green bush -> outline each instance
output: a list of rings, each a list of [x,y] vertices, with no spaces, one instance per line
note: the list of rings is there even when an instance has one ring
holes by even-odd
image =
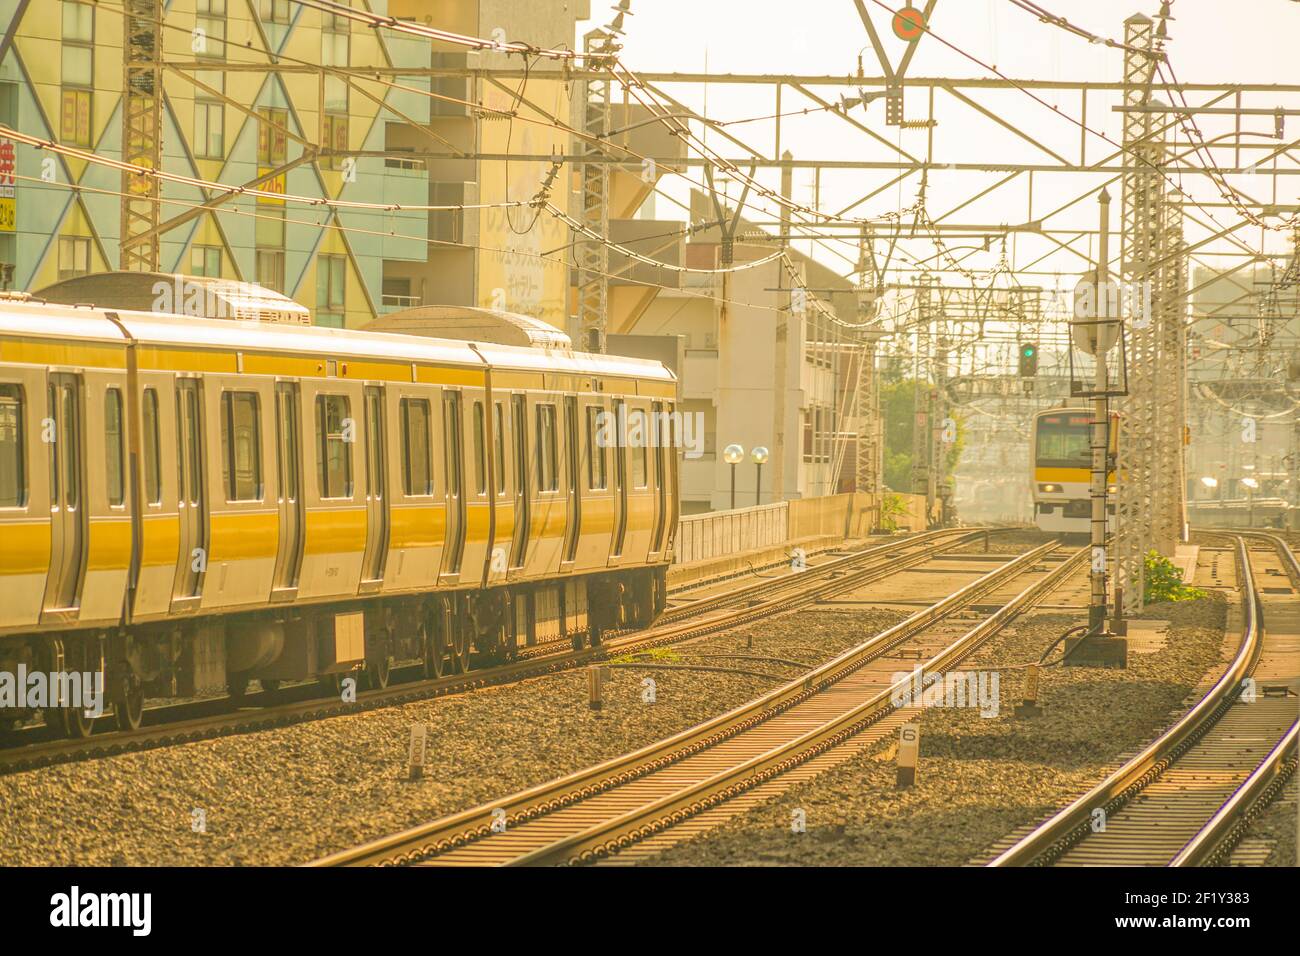
[[[1152,549],[1146,555],[1144,565],[1144,603],[1150,603],[1199,599],[1206,596],[1206,592],[1202,589],[1186,585],[1182,580],[1181,570],[1169,559]]]
[[[907,514],[906,505],[901,495],[893,492],[887,492],[882,496],[880,508],[880,517],[879,522],[881,530],[892,532],[897,530],[898,525],[897,518]]]

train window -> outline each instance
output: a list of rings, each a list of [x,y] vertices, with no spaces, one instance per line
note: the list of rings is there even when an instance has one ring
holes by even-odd
[[[481,401],[475,401],[474,406],[474,429],[473,434],[474,448],[476,491],[480,496],[487,493],[487,482],[485,450],[486,437],[485,433],[486,425],[484,406]]]
[[[629,422],[627,443],[632,450],[633,484],[634,488],[646,488],[648,484],[648,450],[650,439],[646,414],[643,410],[635,409],[629,413]]]
[[[26,506],[26,477],[23,417],[24,410],[23,387],[15,384],[0,384],[0,508],[20,508]]]
[[[148,388],[144,390],[142,409],[145,496],[148,503],[154,505],[160,504],[162,499],[159,427],[159,410],[157,389]]]
[[[262,473],[260,455],[259,397],[255,392],[223,392],[221,410],[221,432],[223,455],[223,477],[228,501],[256,501],[262,499]]]
[[[346,395],[318,395],[316,399],[317,434],[317,451],[319,490],[321,498],[335,498],[350,499],[353,494],[351,443],[353,439],[354,424],[350,417],[350,401]]]
[[[1075,413],[1050,415],[1039,417],[1036,436],[1037,467],[1086,468],[1090,465],[1090,447],[1091,415]]]
[[[494,437],[496,469],[495,467],[496,490],[498,495],[503,495],[506,490],[506,479],[505,468],[506,446],[503,403],[497,401],[494,405]]]
[[[65,492],[65,503],[68,509],[75,509],[79,506],[80,478],[81,474],[79,456],[80,446],[77,392],[70,386],[64,386],[62,390],[63,408],[62,428],[63,434],[59,436],[63,449]]]
[[[606,447],[608,440],[604,417],[604,409],[597,407],[587,407],[587,422],[586,447],[588,470],[588,487],[592,490],[601,490],[607,488],[607,460]]]
[[[433,495],[433,486],[429,439],[430,417],[429,402],[424,399],[402,398],[400,405],[402,428],[404,439],[402,443],[403,483],[404,493],[408,496],[422,496]]]
[[[45,426],[49,431],[47,444],[49,451],[50,481],[51,503],[52,507],[58,505],[60,501],[60,476],[61,466],[57,430],[55,425],[57,409],[56,388],[52,385],[47,388],[47,398],[48,416],[45,421]]]
[[[121,506],[125,501],[123,451],[123,420],[121,391],[115,387],[106,390],[105,403],[105,461],[107,497],[110,506]]]
[[[536,410],[538,465],[538,489],[544,492],[558,490],[556,414],[556,406],[552,404],[538,404]]]

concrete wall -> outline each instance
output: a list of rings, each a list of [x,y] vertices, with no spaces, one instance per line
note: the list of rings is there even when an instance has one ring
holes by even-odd
[[[676,542],[676,563],[686,564],[818,538],[863,538],[878,527],[882,496],[859,493],[851,493],[816,498],[798,499],[745,508],[682,517]],[[898,496],[907,512],[895,519],[900,530],[922,531],[926,529],[924,518],[925,501],[923,497],[905,494]]]

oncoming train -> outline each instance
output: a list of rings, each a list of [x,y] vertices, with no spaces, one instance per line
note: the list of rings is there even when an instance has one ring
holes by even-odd
[[[393,660],[422,660],[429,677],[469,669],[473,651],[488,660],[508,660],[524,645],[551,638],[597,644],[603,629],[647,625],[662,608],[677,519],[676,381],[659,362],[572,351],[558,331],[544,348],[468,340],[235,319],[205,319],[104,306],[58,305],[9,294],[0,305],[0,672],[102,673],[118,724],[138,726],[146,695],[181,696],[224,687],[237,698],[254,679],[271,691],[282,681],[317,678],[336,687],[343,675],[364,670],[373,685],[386,686]],[[46,720],[75,737],[91,733],[90,720],[79,707],[49,708]],[[0,711],[0,729],[31,712]]]
[[[1038,412],[1033,416],[1030,451],[1035,522],[1042,531],[1072,534],[1091,534],[1091,430],[1094,419],[1092,409],[1085,407],[1059,407]],[[1114,531],[1116,506],[1113,496],[1116,490],[1115,463],[1118,448],[1120,424],[1119,416],[1112,413],[1109,431],[1107,484],[1111,497],[1107,503],[1107,531]]]

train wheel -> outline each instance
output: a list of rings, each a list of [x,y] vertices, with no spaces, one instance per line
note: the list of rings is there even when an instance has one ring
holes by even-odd
[[[467,673],[471,668],[471,656],[472,650],[471,629],[468,618],[468,614],[463,610],[459,613],[454,613],[452,617],[453,626],[451,647],[454,667],[457,673]]]
[[[319,686],[324,693],[332,697],[341,697],[343,689],[342,681],[346,675],[341,673],[333,673],[319,676],[317,680]]]
[[[366,670],[371,688],[377,690],[383,690],[388,687],[391,675],[391,658],[386,652],[380,654],[373,658],[366,659]]]
[[[113,700],[114,717],[119,729],[125,731],[138,730],[142,722],[145,697],[142,686],[133,676],[129,675],[121,679]]]
[[[430,603],[423,626],[424,668],[425,676],[431,679],[441,678],[451,673],[450,652],[449,644],[452,625],[450,609],[444,598],[434,598]]]
[[[63,719],[62,723],[66,736],[72,739],[87,739],[92,735],[96,718],[92,716],[87,716],[83,708],[79,707],[62,707]]]
[[[237,706],[241,705],[246,696],[250,679],[246,673],[236,673],[227,675],[227,692],[232,701]]]

